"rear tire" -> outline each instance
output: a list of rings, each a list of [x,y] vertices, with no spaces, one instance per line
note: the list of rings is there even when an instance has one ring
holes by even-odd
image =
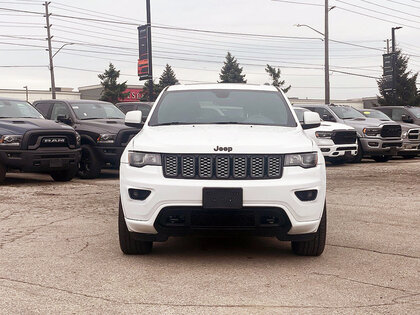
[[[124,254],[129,255],[142,255],[149,254],[152,250],[153,246],[153,242],[149,241],[140,241],[133,239],[128,229],[126,224],[122,207],[121,200],[120,199],[119,203],[118,230],[119,228],[119,241],[121,250]]]
[[[357,140],[358,145],[357,152],[357,153],[351,161],[353,163],[360,163],[362,161],[363,157],[363,150],[360,140]]]
[[[390,156],[376,156],[372,157],[376,162],[388,162],[390,160]]]
[[[0,183],[4,182],[4,181],[6,174],[6,167],[4,165],[0,163]]]
[[[304,256],[320,256],[323,252],[325,247],[326,239],[327,219],[326,206],[325,204],[323,213],[319,227],[315,237],[313,240],[305,241],[293,241],[291,242],[293,252],[297,255]]]
[[[54,181],[61,182],[66,182],[72,180],[75,176],[77,172],[77,169],[75,168],[70,168],[70,169],[58,171],[55,171],[51,173],[50,174]]]
[[[79,166],[78,176],[82,179],[93,179],[99,177],[101,170],[101,163],[99,159],[97,157],[93,148],[89,145],[82,145],[82,154]]]

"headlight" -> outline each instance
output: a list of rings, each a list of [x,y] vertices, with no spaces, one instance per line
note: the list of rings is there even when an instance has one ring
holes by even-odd
[[[402,137],[403,139],[407,138],[408,134],[408,132],[404,132],[402,135]]]
[[[285,157],[284,166],[299,166],[303,168],[311,168],[316,166],[318,162],[318,156],[317,152],[310,152],[312,153],[291,154],[286,154]]]
[[[22,136],[20,135],[5,135],[0,137],[0,145],[6,145],[15,146],[19,146],[22,140]]]
[[[77,131],[76,134],[76,146],[80,146],[81,142],[81,137],[79,133]]]
[[[101,134],[97,139],[97,143],[106,144],[110,144],[114,143],[116,138],[116,134]]]
[[[129,165],[135,167],[142,167],[148,165],[158,165],[158,166],[162,165],[161,162],[161,154],[147,153],[133,151],[129,151],[128,154]]]
[[[381,128],[364,128],[363,131],[364,134],[368,136],[375,136],[381,133]]]
[[[316,131],[315,134],[317,138],[331,138],[332,134],[332,132],[328,131]]]

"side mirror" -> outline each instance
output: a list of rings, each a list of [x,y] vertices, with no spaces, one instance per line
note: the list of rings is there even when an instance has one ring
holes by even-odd
[[[322,120],[327,121],[334,121],[334,119],[331,115],[325,114],[322,115]]]
[[[413,123],[414,121],[411,117],[406,115],[402,115],[402,121],[406,123]]]
[[[143,124],[142,117],[142,112],[138,110],[134,111],[130,111],[126,113],[125,120],[125,125],[136,128],[141,128]]]
[[[303,119],[302,128],[305,129],[309,129],[319,127],[321,124],[321,119],[318,113],[314,112],[304,112],[303,115]]]
[[[68,125],[72,125],[72,123],[73,123],[71,118],[65,115],[58,115],[57,117],[57,121]]]

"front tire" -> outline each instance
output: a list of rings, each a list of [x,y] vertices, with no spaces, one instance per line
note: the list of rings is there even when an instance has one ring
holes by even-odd
[[[357,140],[358,145],[357,152],[357,153],[351,161],[353,163],[360,163],[362,161],[363,157],[363,150],[360,140]]]
[[[124,216],[121,200],[120,199],[119,203],[118,230],[119,228],[119,241],[121,250],[124,254],[129,255],[142,255],[149,254],[152,250],[153,246],[153,242],[149,241],[140,241],[133,239],[127,227]]]
[[[82,154],[79,166],[78,176],[82,179],[93,179],[99,177],[101,170],[101,163],[99,159],[97,157],[93,148],[89,145],[82,145]]]
[[[73,168],[70,168],[70,169],[58,171],[55,171],[51,173],[50,174],[54,181],[61,182],[66,182],[72,180],[75,176],[77,172],[77,169]]]
[[[293,252],[297,255],[304,256],[320,256],[323,252],[325,247],[326,239],[327,219],[326,206],[325,204],[323,213],[320,224],[317,231],[314,239],[307,241],[293,241],[291,242]]]
[[[4,182],[6,174],[6,167],[2,164],[0,162],[0,183]]]

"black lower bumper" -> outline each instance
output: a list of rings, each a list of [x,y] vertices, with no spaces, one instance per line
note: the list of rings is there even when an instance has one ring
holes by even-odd
[[[214,209],[208,210],[201,207],[168,207],[162,209],[155,222],[154,226],[159,234],[151,234],[131,233],[133,237],[138,240],[149,241],[165,241],[172,236],[184,236],[188,235],[211,236],[257,236],[276,237],[280,240],[305,240],[314,238],[316,234],[294,235],[289,235],[288,232],[291,228],[291,224],[287,215],[283,209],[274,207],[261,208],[259,207],[247,207],[240,209]]]
[[[17,169],[26,172],[47,172],[65,170],[78,165],[81,155],[81,149],[48,149],[26,150],[8,150],[0,151],[0,162],[9,169]]]
[[[119,165],[121,156],[124,151],[125,147],[119,146],[96,146],[95,148],[101,160],[104,164],[110,164],[113,166],[118,167]]]

